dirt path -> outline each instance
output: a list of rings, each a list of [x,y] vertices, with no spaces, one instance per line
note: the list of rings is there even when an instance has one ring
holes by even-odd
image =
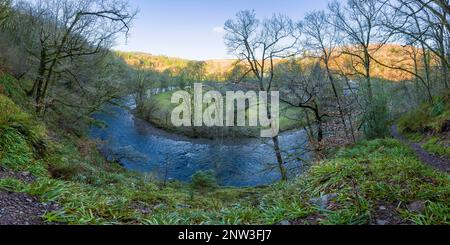
[[[54,203],[42,203],[38,197],[33,196],[23,193],[12,193],[4,190],[0,190],[0,225],[39,225],[50,224],[43,221],[42,217],[46,212],[58,210],[59,206]],[[26,183],[34,182],[34,178],[27,172],[21,173],[17,173],[1,168],[0,169],[0,179],[11,178],[18,179]]]
[[[399,133],[397,125],[393,125],[391,129],[391,134],[394,138],[399,140],[405,143],[411,147],[422,162],[444,172],[450,173],[450,159],[449,159],[431,154],[422,148],[420,144],[411,142],[404,137],[404,136]]]

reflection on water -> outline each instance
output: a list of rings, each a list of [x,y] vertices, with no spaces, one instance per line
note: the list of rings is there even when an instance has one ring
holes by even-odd
[[[267,139],[212,140],[202,139],[193,139],[165,132],[140,119],[134,117],[129,110],[115,106],[110,106],[107,113],[101,113],[94,115],[95,119],[105,122],[109,126],[105,128],[92,127],[90,132],[91,138],[103,140],[102,151],[109,160],[116,160],[129,170],[153,174],[160,177],[188,182],[193,174],[201,170],[214,170],[216,174],[219,184],[226,186],[258,186],[272,183],[280,178],[278,171],[271,141]],[[287,132],[280,135],[280,142],[286,159],[305,145],[306,135],[304,131],[297,131],[293,132]],[[301,160],[288,160],[288,167],[292,175],[300,172],[302,168]],[[133,107],[129,102],[128,106]]]

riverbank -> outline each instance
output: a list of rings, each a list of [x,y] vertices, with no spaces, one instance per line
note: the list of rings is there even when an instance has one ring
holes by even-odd
[[[145,102],[142,113],[135,113],[136,116],[145,120],[157,127],[165,130],[171,132],[184,135],[188,137],[195,138],[219,139],[227,138],[231,139],[254,138],[260,137],[261,127],[208,127],[204,126],[200,127],[174,127],[171,121],[171,117],[173,110],[179,105],[171,103],[173,91],[153,95]],[[280,132],[284,132],[292,130],[301,129],[305,126],[301,110],[290,106],[284,103],[280,103]],[[257,108],[247,108],[245,113],[247,118],[251,110],[257,113]],[[220,88],[212,87],[206,87],[205,91]],[[225,87],[220,87],[221,91],[228,87],[224,85],[221,85]]]
[[[136,118],[130,110],[115,106],[109,106],[106,113],[98,113],[93,116],[96,120],[104,122],[109,127],[92,127],[90,133],[91,139],[102,141],[101,151],[109,160],[118,162],[129,170],[147,174],[162,180],[177,180],[189,183],[192,175],[199,171],[206,171],[211,170],[215,173],[218,183],[223,186],[235,186],[239,187],[267,185],[280,180],[279,173],[275,167],[276,159],[270,139],[242,138],[226,138],[220,139],[192,138],[157,128],[140,118]],[[281,133],[280,138],[280,144],[284,150],[283,155],[291,176],[295,176],[307,169],[309,154],[307,150],[308,140],[305,132],[301,130]]]
[[[395,140],[378,140],[361,143],[354,147],[340,150],[334,158],[314,165],[307,173],[288,182],[275,184],[261,188],[231,188],[209,187],[205,190],[203,185],[188,185],[173,181],[164,184],[147,176],[125,171],[116,164],[105,161],[95,149],[95,144],[88,144],[90,140],[82,139],[78,142],[62,138],[56,141],[49,137],[44,125],[40,123],[5,96],[0,95],[0,161],[1,167],[16,174],[0,177],[0,190],[9,193],[24,193],[42,204],[57,203],[56,210],[48,210],[40,219],[45,223],[86,224],[296,224],[443,224],[449,224],[449,176],[422,164],[406,146]],[[36,154],[36,140],[47,142],[44,154]],[[25,172],[32,176],[31,183],[15,176]]]
[[[97,150],[96,141],[62,133],[54,127],[49,131],[46,124],[26,111],[27,98],[21,89],[13,86],[18,83],[8,76],[6,80],[0,76],[0,82],[10,96],[24,105],[19,105],[4,95],[0,95],[0,167],[5,174],[0,174],[0,191],[12,197],[9,201],[0,203],[2,209],[7,210],[12,206],[26,209],[31,206],[36,207],[35,212],[21,211],[30,215],[30,220],[37,223],[91,224],[302,224],[449,224],[449,205],[450,181],[447,175],[422,164],[407,146],[395,140],[378,140],[360,143],[353,147],[341,150],[331,159],[316,163],[302,175],[284,183],[278,183],[258,188],[227,188],[202,184],[201,178],[194,184],[187,184],[176,181],[161,182],[150,176],[127,171],[115,162],[106,161]],[[52,209],[46,209],[50,203]],[[29,205],[27,199],[32,201]]]

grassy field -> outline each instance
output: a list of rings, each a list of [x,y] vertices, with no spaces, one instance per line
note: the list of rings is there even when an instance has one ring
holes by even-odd
[[[127,172],[117,164],[105,161],[90,141],[65,135],[50,139],[47,135],[56,133],[47,130],[45,125],[6,96],[0,94],[0,167],[19,172],[28,172],[37,178],[31,183],[26,183],[12,177],[0,179],[0,191],[27,193],[39,197],[42,202],[58,202],[62,209],[48,213],[43,217],[46,221],[73,224],[275,224],[282,221],[295,223],[330,224],[372,224],[381,219],[391,223],[436,224],[449,224],[450,210],[450,180],[447,174],[438,172],[422,164],[408,148],[400,142],[388,139],[363,142],[354,147],[340,150],[334,158],[316,164],[302,177],[285,182],[258,188],[233,188],[217,187],[199,184],[185,184],[178,182],[170,182],[166,186],[148,176]],[[423,208],[411,208],[413,203],[423,203]],[[380,211],[389,212],[389,218]]]
[[[144,115],[139,115],[156,126],[170,131],[190,135],[192,128],[181,127],[180,129],[173,126],[170,119],[172,111],[179,105],[171,103],[172,91],[155,95],[147,102],[147,107],[158,108],[149,112],[145,112]],[[281,132],[300,128],[304,126],[304,121],[295,118],[302,118],[302,113],[300,109],[289,106],[284,103],[280,103],[280,130]],[[235,131],[228,129],[227,132],[231,131],[229,136],[234,135],[240,135],[245,137],[250,136],[258,136],[260,131],[260,127],[241,127],[243,128],[234,127]],[[198,127],[196,130],[199,135],[207,137],[212,137],[218,132],[206,127]],[[248,116],[250,110],[257,114],[259,108],[248,108],[246,115]],[[204,104],[204,109],[206,109],[208,105]]]

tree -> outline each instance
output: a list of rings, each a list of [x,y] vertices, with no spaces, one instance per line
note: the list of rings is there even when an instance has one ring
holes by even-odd
[[[276,59],[279,59],[291,57],[297,53],[297,46],[299,39],[298,25],[286,16],[282,15],[273,15],[272,18],[261,21],[257,19],[254,11],[241,11],[237,13],[235,20],[228,20],[225,24],[225,41],[230,53],[234,54],[240,61],[247,63],[249,71],[244,73],[253,73],[261,91],[270,92],[274,85],[274,63]],[[287,180],[287,173],[284,164],[279,143],[278,135],[274,135],[272,139],[279,169],[283,180]],[[272,117],[269,107],[267,112],[270,121]]]
[[[382,23],[390,16],[386,16],[384,10],[389,2],[386,0],[348,0],[346,5],[342,5],[336,1],[329,4],[329,10],[333,18],[331,23],[341,32],[343,36],[340,48],[340,55],[350,57],[351,74],[341,74],[345,77],[352,76],[357,78],[362,77],[365,82],[365,86],[359,86],[364,89],[359,91],[359,97],[363,102],[358,102],[364,115],[369,115],[362,118],[362,122],[359,128],[367,127],[369,125],[376,125],[384,123],[377,121],[379,118],[368,112],[371,111],[370,107],[375,101],[374,93],[372,83],[372,64],[374,54],[378,51],[389,41],[392,36],[392,32],[384,30]]]
[[[316,152],[320,154],[322,142],[324,138],[324,119],[329,116],[326,109],[331,105],[326,103],[329,101],[330,88],[329,83],[327,85],[327,73],[317,62],[310,67],[303,68],[297,60],[293,60],[279,68],[282,75],[278,78],[282,84],[280,89],[282,94],[283,101],[293,107],[304,109],[309,128],[316,127],[315,139],[311,139],[310,141],[316,143]],[[312,114],[314,119],[310,120],[310,114]],[[315,135],[312,131],[311,135]]]
[[[332,71],[331,66],[332,58],[336,57],[338,43],[339,37],[340,39],[339,33],[336,27],[328,21],[329,16],[323,11],[314,11],[307,14],[302,22],[302,31],[306,36],[304,44],[308,51],[312,53],[313,57],[319,60],[325,68],[329,82],[330,82],[337,105],[338,112],[343,125],[345,133],[347,138],[350,138],[347,126],[344,109],[341,97],[338,91],[338,85]],[[354,143],[356,140],[354,134],[350,132]]]
[[[243,81],[248,77],[251,72],[246,65],[244,65],[239,62],[235,63],[237,64],[234,64],[232,69],[228,72],[226,80],[227,80],[234,83],[239,83]]]
[[[426,46],[429,41],[429,37],[424,33],[428,32],[428,28],[424,26],[423,21],[426,18],[420,10],[421,6],[417,4],[419,2],[409,2],[407,3],[402,0],[390,3],[384,11],[386,16],[393,16],[387,20],[386,18],[382,25],[390,32],[397,41],[401,41],[405,47],[404,51],[412,61],[412,65],[409,65],[405,62],[398,62],[398,64],[390,65],[378,60],[373,59],[375,62],[386,67],[403,71],[412,75],[415,77],[416,82],[420,82],[426,90],[426,94],[429,101],[432,103],[433,99],[431,88],[431,61],[429,51]]]
[[[123,63],[111,53],[108,54],[82,57],[66,70],[62,70],[55,73],[55,79],[59,81],[59,86],[55,86],[51,93],[47,102],[46,110],[51,109],[64,120],[71,120],[66,122],[68,129],[77,129],[76,125],[83,126],[85,121],[90,122],[93,120],[91,114],[103,109],[106,104],[114,101],[122,96],[123,88],[123,81],[130,81],[128,75]],[[70,108],[72,110],[62,109],[64,107]],[[70,115],[63,115],[69,111]]]
[[[377,63],[388,68],[400,70],[414,76],[417,87],[422,86],[425,90],[427,100],[433,104],[433,90],[448,90],[450,69],[449,62],[449,28],[448,1],[433,0],[429,1],[413,0],[398,0],[390,2],[384,10],[384,16],[390,16],[390,18],[385,18],[382,24],[386,33],[392,34],[392,38],[405,47],[404,51],[409,58],[395,64],[385,64],[383,61],[372,59]]]
[[[68,65],[77,58],[94,55],[106,51],[116,36],[121,33],[127,33],[131,22],[136,12],[131,11],[127,2],[120,0],[84,0],[80,1],[68,0],[41,0],[31,3],[20,3],[20,9],[30,17],[25,20],[18,20],[24,27],[21,32],[26,40],[29,53],[37,59],[38,63],[37,75],[32,90],[28,93],[35,97],[37,114],[43,115],[46,105],[46,100],[49,88],[55,80],[55,74],[61,71],[63,65]]]
[[[11,5],[11,1],[9,0],[0,0],[0,27],[3,26],[4,23],[9,16],[10,15]]]
[[[349,0],[344,7],[339,2],[335,1],[328,5],[333,18],[332,22],[338,30],[344,34],[342,49],[342,53],[351,57],[355,75],[360,75],[364,77],[366,81],[367,91],[369,102],[373,97],[371,78],[371,55],[379,49],[388,40],[380,36],[380,19],[382,16],[382,10],[388,1],[384,0]],[[362,65],[363,70],[359,69]],[[375,45],[376,41],[379,44]]]
[[[132,88],[132,91],[135,99],[136,107],[136,111],[138,115],[142,115],[144,111],[145,104],[148,98],[147,97],[149,90],[151,89],[150,78],[151,69],[145,68],[143,63],[141,60],[141,63],[136,69],[134,72]]]

